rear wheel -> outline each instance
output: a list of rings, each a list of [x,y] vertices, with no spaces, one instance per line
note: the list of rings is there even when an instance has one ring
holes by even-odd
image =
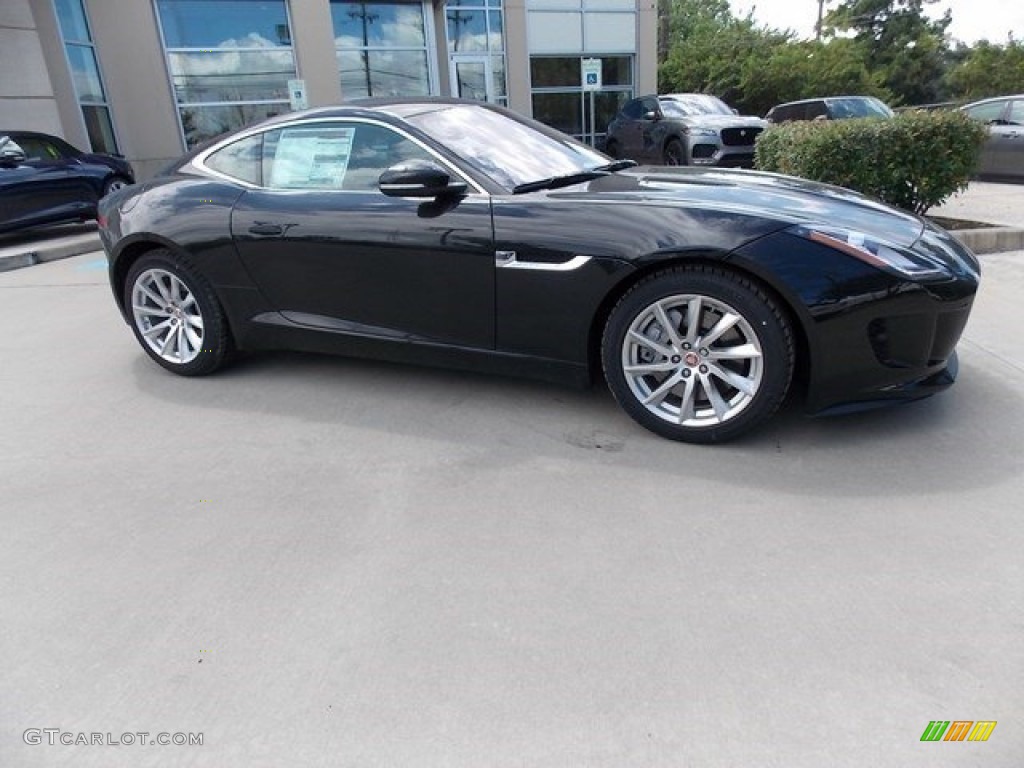
[[[722,442],[745,432],[774,413],[785,397],[792,375],[794,360],[792,332],[780,308],[758,285],[735,273],[702,264],[662,271],[637,284],[617,304],[607,322],[602,343],[603,364],[608,385],[624,410],[641,425],[669,439],[698,443]]]
[[[686,165],[686,158],[685,149],[681,141],[677,139],[671,139],[666,145],[663,152],[663,161],[665,165],[674,166]]]
[[[130,181],[124,177],[115,175],[107,179],[104,184],[103,193],[104,197],[129,185]]]
[[[129,270],[124,290],[124,299],[136,338],[149,356],[166,369],[182,375],[202,375],[210,373],[225,363],[230,356],[232,345],[226,317],[208,281],[195,269],[164,248],[146,253]]]

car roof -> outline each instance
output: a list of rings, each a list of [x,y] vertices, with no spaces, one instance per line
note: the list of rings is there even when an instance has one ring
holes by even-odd
[[[0,135],[5,136],[12,136],[33,137],[49,139],[55,139],[66,142],[66,140],[58,136],[37,131],[16,129],[14,130],[7,130],[0,127]]]
[[[444,97],[406,97],[402,98],[369,98],[355,100],[342,104],[284,113],[261,122],[266,126],[308,118],[333,118],[386,115],[401,118],[450,106],[469,106],[492,109],[494,105],[477,101]]]
[[[778,107],[789,106],[821,101],[827,102],[837,100],[846,100],[850,99],[867,100],[881,100],[874,96],[860,94],[862,95],[838,95],[808,98],[781,103],[775,106]]]
[[[1011,99],[1024,99],[1024,93],[1020,94],[1013,94],[986,98],[964,104],[961,108],[965,108],[991,102],[1008,100]]]

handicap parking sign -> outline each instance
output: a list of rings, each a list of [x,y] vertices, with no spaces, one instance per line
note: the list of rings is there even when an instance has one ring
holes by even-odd
[[[602,60],[595,58],[587,58],[581,60],[581,79],[584,91],[594,91],[601,90],[602,86]]]

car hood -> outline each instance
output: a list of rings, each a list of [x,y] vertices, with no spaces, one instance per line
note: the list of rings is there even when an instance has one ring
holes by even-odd
[[[674,117],[666,119],[688,126],[720,129],[736,127],[767,127],[767,122],[761,118],[753,116],[709,114],[705,115],[697,115],[686,117]]]
[[[839,227],[866,233],[895,245],[908,247],[919,239],[925,226],[921,218],[849,190],[793,177],[752,171],[662,167],[636,167],[589,182],[584,186],[571,187],[549,193],[553,197],[595,197],[648,204],[709,210],[778,221],[781,227],[802,224]]]

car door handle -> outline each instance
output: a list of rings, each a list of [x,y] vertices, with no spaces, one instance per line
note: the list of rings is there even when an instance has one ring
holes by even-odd
[[[262,236],[276,236],[283,235],[292,225],[285,225],[266,222],[256,221],[248,230],[250,234]]]

